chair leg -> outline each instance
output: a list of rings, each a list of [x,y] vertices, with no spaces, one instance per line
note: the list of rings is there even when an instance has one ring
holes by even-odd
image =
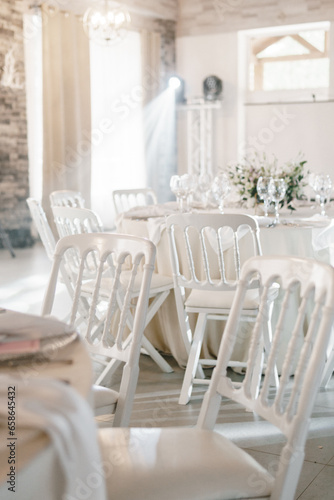
[[[142,340],[142,347],[161,369],[164,373],[172,373],[174,370],[169,364],[161,355],[147,338],[144,334]],[[130,330],[132,330],[133,324],[133,317],[131,313],[128,314],[127,322]],[[152,318],[151,316],[148,321],[146,317],[145,328],[149,322]]]
[[[177,311],[179,325],[181,333],[182,338],[187,352],[189,353],[192,340],[192,333],[190,328],[188,315],[184,308],[184,302],[180,288],[177,285],[174,289],[175,302]]]
[[[188,360],[186,368],[180,395],[179,403],[184,405],[188,403],[191,395],[195,376],[198,372],[204,379],[204,373],[202,368],[199,363],[201,347],[202,347],[205,330],[207,319],[206,313],[200,313],[197,320],[193,340],[191,346]]]
[[[167,362],[154,347],[148,339],[147,339],[144,335],[142,341],[142,346],[161,369],[163,372],[167,373],[171,373],[174,371],[171,366]]]

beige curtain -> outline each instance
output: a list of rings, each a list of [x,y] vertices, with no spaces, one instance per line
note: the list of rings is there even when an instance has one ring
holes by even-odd
[[[64,189],[78,190],[82,193],[86,201],[87,206],[90,206],[91,132],[89,43],[83,30],[82,23],[77,16],[71,13],[57,12],[51,15],[49,10],[43,6],[42,10],[43,20],[43,135],[43,205],[49,216],[49,193],[55,190]]]
[[[141,34],[142,60],[142,76],[145,99],[144,106],[145,153],[147,178],[147,185],[153,188],[156,193],[159,202],[169,201],[172,197],[169,185],[171,175],[176,172],[176,119],[174,98],[166,92],[166,80],[170,69],[167,64],[166,55],[167,46],[161,33],[144,31]]]
[[[144,91],[144,105],[146,105],[159,94],[161,87],[161,37],[160,33],[143,30],[141,33],[141,45],[142,67],[142,83]]]

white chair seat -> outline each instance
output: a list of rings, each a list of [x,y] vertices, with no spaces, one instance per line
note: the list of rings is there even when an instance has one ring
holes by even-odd
[[[185,302],[185,306],[190,309],[191,308],[227,309],[231,308],[235,292],[234,290],[228,291],[215,291],[196,289],[192,289]],[[259,292],[259,288],[247,290],[245,297],[244,304],[244,310],[255,310],[258,308],[260,299]],[[268,297],[269,301],[275,300],[277,298],[279,291],[279,286],[277,283],[273,283],[269,291]]]
[[[160,274],[153,272],[151,282],[150,293],[156,294],[158,289],[165,288],[173,288],[174,285],[172,277]],[[138,273],[135,279],[133,290],[135,292],[140,290],[140,286],[142,279],[142,273]],[[126,286],[127,276],[125,272],[121,280]]]
[[[119,396],[119,393],[115,390],[98,385],[93,385],[93,394],[94,412],[95,416],[98,416],[108,414],[114,414],[115,412]]]
[[[106,474],[108,498],[120,500],[211,500],[237,498],[254,498],[269,495],[274,478],[249,455],[220,434],[194,428],[156,428],[150,429],[136,428],[126,429],[100,429],[99,436],[103,463],[113,466],[112,474]]]
[[[197,289],[193,289],[186,300],[184,305],[188,308],[207,308],[220,310],[223,309],[230,309],[234,298],[235,291],[208,291]],[[253,289],[247,291],[243,309],[257,309],[259,304],[259,289]]]
[[[173,288],[173,283],[172,278],[164,275],[160,275],[156,273],[153,273],[152,278],[152,284],[150,290],[150,295],[156,293],[159,289],[168,287],[169,288]],[[139,272],[135,279],[133,287],[133,294],[137,294],[139,292],[143,274]],[[112,283],[112,278],[102,278],[101,283],[102,292],[101,295],[103,295],[103,290],[105,290],[107,295]],[[87,293],[91,293],[95,285],[94,281],[88,281],[83,285],[83,290]],[[124,276],[121,277],[121,281],[124,286],[128,285],[127,273],[124,273]],[[130,273],[129,276],[130,279]]]

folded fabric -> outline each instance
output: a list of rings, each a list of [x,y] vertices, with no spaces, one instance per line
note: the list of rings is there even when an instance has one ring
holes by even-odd
[[[124,213],[124,216],[130,218],[139,218],[162,217],[174,213],[177,209],[174,203],[168,203],[164,204],[158,204],[134,207],[128,211]]]
[[[158,244],[161,238],[161,235],[163,231],[166,227],[164,218],[149,218],[147,222],[147,227],[149,238],[156,246]]]
[[[2,309],[0,316],[0,340],[3,341],[7,338],[8,341],[21,340],[29,340],[60,336],[73,332],[74,328],[55,318],[38,316],[5,309]]]
[[[330,251],[331,263],[333,265],[334,260],[333,259],[333,251],[331,251],[334,247],[334,219],[330,219],[328,225],[325,227],[317,229],[312,232],[312,243],[314,251],[317,252],[327,249],[331,250]]]
[[[33,340],[21,340],[14,342],[6,342],[0,343],[0,354],[22,353],[26,353],[37,352],[40,350],[40,339],[35,339]]]
[[[15,387],[15,396],[16,432],[18,436],[26,429],[37,429],[48,434],[62,468],[63,477],[58,479],[63,486],[62,500],[71,500],[78,497],[78,489],[86,484],[86,499],[93,500],[106,500],[105,484],[102,472],[99,468],[101,464],[100,452],[97,442],[97,431],[92,410],[87,401],[80,396],[72,387],[60,381],[47,379],[34,379],[24,380],[18,376],[0,375],[0,425],[6,428],[8,424],[8,387]],[[92,477],[93,473],[100,477],[92,484],[87,485],[87,479]],[[42,474],[39,469],[36,473],[36,479]],[[48,475],[52,477],[53,471],[48,471]],[[45,476],[38,480],[45,480]]]

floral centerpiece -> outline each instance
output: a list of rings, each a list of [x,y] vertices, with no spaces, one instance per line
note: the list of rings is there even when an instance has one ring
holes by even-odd
[[[240,198],[241,204],[250,208],[261,202],[257,194],[257,182],[260,176],[279,178],[283,178],[285,180],[287,187],[285,198],[281,203],[282,207],[286,201],[288,209],[295,210],[294,206],[291,204],[294,199],[302,199],[304,187],[308,184],[305,178],[309,174],[305,170],[306,160],[303,160],[301,155],[294,161],[290,161],[278,166],[278,161],[275,156],[269,161],[264,153],[262,156],[257,155],[250,159],[245,159],[243,163],[239,163],[229,164],[227,171],[231,184],[235,189]]]

